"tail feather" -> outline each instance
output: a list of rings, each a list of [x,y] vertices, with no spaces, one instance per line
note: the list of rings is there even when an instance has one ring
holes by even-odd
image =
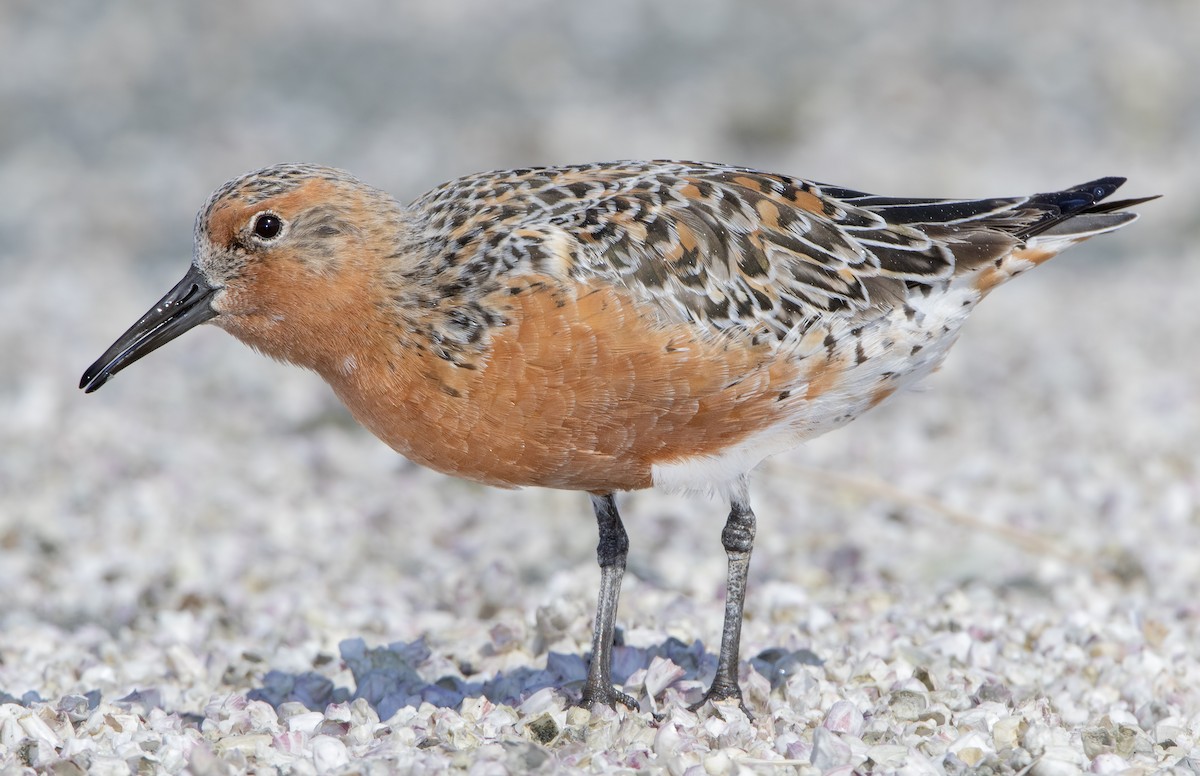
[[[1130,212],[1100,213],[1089,212],[1070,217],[1040,232],[1026,241],[1026,246],[1044,251],[1048,250],[1056,253],[1071,245],[1101,234],[1115,230],[1137,219],[1139,214]]]
[[[1030,198],[1024,207],[1043,211],[1043,216],[1017,232],[1016,236],[1027,241],[1040,235],[1056,237],[1056,241],[1075,241],[1118,228],[1136,219],[1136,213],[1120,212],[1129,207],[1157,198],[1157,196],[1100,203],[1114,192],[1127,180],[1122,177],[1106,177],[1075,186],[1061,191],[1038,194]],[[1074,235],[1075,240],[1067,240]]]
[[[1088,213],[1101,213],[1122,210],[1154,200],[1158,199],[1163,195],[1152,195],[1144,197],[1126,199],[1109,202],[1099,203],[1087,210]]]

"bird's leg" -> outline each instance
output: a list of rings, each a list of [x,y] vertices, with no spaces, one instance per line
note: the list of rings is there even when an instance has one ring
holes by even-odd
[[[731,510],[722,533],[722,543],[728,555],[728,580],[722,639],[716,674],[710,687],[700,702],[692,706],[693,711],[709,701],[736,699],[743,712],[751,716],[743,701],[738,676],[738,662],[743,609],[749,564],[755,533],[755,517],[749,505],[747,478],[742,477],[731,500]]]
[[[617,510],[613,493],[591,495],[599,532],[597,557],[601,572],[601,581],[592,641],[592,655],[587,679],[582,692],[581,706],[589,708],[599,705],[615,706],[618,701],[636,711],[640,707],[635,699],[615,689],[611,678],[615,618],[628,549],[628,538]]]

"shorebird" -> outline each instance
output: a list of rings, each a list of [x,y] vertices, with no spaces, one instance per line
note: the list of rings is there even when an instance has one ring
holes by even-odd
[[[93,392],[120,370],[201,322],[215,323],[258,351],[318,372],[361,423],[403,456],[445,473],[500,487],[539,486],[589,492],[598,526],[601,582],[583,705],[638,704],[612,685],[611,668],[615,615],[629,545],[613,494],[653,486],[721,493],[732,504],[721,538],[728,557],[728,590],[717,672],[701,702],[731,700],[744,707],[737,674],[742,611],[756,522],[748,497],[748,475],[764,458],[843,425],[937,368],[973,307],[996,286],[1084,239],[1119,228],[1137,217],[1126,209],[1152,198],[1104,202],[1125,180],[1104,178],[1053,193],[987,199],[890,198],[746,168],[708,163],[653,161],[519,169],[470,175],[439,186],[406,206],[338,169],[289,163],[248,173],[218,188],[196,216],[194,257],[185,277],[84,372],[80,387]]]

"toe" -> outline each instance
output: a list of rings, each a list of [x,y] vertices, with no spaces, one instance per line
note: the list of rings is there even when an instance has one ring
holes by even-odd
[[[585,708],[592,709],[599,705],[606,706],[615,709],[618,703],[634,711],[640,711],[640,705],[635,698],[612,687],[608,686],[600,688],[585,687],[579,705]]]

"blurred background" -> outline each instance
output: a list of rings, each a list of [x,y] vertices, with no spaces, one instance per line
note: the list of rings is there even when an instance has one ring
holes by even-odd
[[[282,670],[300,670],[342,638],[407,639],[429,631],[452,643],[462,620],[532,622],[534,609],[560,597],[580,611],[570,634],[583,648],[595,582],[591,512],[580,494],[490,491],[413,468],[355,426],[317,377],[266,361],[210,326],[169,345],[91,397],[76,390],[80,372],[182,275],[190,259],[193,215],[214,187],[243,172],[280,161],[309,161],[341,167],[405,200],[455,176],[491,168],[631,158],[686,158],[738,163],[891,195],[992,196],[1056,189],[1104,175],[1129,176],[1123,195],[1163,194],[1134,226],[1083,246],[993,295],[931,386],[763,468],[756,493],[761,524],[754,585],[785,585],[833,608],[849,584],[946,589],[972,579],[1056,579],[1102,565],[1139,594],[1195,601],[1200,423],[1197,416],[1200,256],[1200,5],[1191,0],[963,3],[958,0],[555,2],[536,0],[155,3],[17,0],[0,4],[0,311],[0,641],[10,652],[2,690],[66,691],[46,662],[90,661],[108,632],[130,653],[174,640],[207,650],[219,632]],[[627,624],[673,628],[688,595],[718,607],[724,576],[720,504],[647,492],[624,502],[634,548]],[[59,643],[82,638],[81,652],[46,650],[43,662],[13,659],[16,643]],[[751,590],[750,644],[774,643],[754,627],[771,597]],[[693,635],[715,644],[718,620],[705,620]],[[1032,539],[995,539],[988,525]]]

